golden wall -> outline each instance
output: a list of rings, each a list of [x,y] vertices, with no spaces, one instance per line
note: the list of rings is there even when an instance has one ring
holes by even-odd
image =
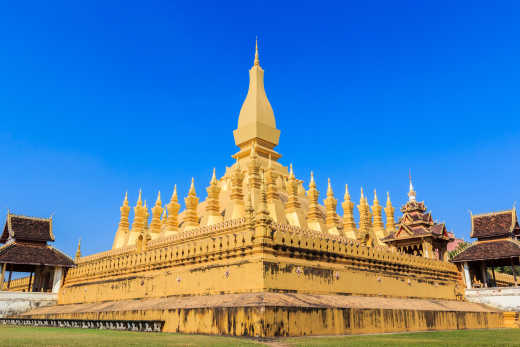
[[[322,293],[451,299],[462,299],[459,273],[454,265],[441,261],[397,253],[386,248],[366,247],[356,241],[341,237],[280,224],[272,224],[265,233],[259,233],[246,218],[224,222],[208,227],[201,227],[163,239],[151,241],[141,253],[134,247],[118,249],[79,259],[77,267],[69,271],[59,295],[59,304],[64,304],[183,295],[234,293],[247,293],[269,291],[308,293]]]

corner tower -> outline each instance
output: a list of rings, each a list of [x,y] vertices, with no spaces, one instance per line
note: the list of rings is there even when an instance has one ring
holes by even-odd
[[[276,127],[276,123],[274,113],[267,97],[264,87],[264,72],[259,63],[258,45],[256,41],[254,65],[249,71],[250,80],[248,93],[240,111],[237,129],[233,131],[236,144],[241,150],[232,156],[238,160],[249,156],[251,152],[251,147],[254,142],[257,154],[262,157],[267,158],[271,157],[275,162],[282,156],[273,149],[278,145],[280,132]]]

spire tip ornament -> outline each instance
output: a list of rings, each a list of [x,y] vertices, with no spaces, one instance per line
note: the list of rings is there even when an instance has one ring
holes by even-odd
[[[256,37],[255,46],[255,54],[254,65],[259,65],[259,61],[258,44],[258,36]]]
[[[416,193],[413,186],[411,173],[411,169],[410,168],[409,175],[409,191],[408,195],[409,199],[410,202],[415,201],[416,201]]]

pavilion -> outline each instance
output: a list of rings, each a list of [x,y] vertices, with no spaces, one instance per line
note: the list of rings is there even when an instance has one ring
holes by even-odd
[[[430,212],[428,212],[424,202],[417,202],[416,195],[410,176],[410,186],[408,195],[409,199],[401,208],[403,215],[399,220],[395,231],[391,232],[384,238],[381,241],[389,246],[394,248],[404,253],[446,261],[448,260],[448,253],[447,248],[449,243],[454,240],[454,235],[448,232],[444,223],[438,223],[434,221]]]
[[[74,261],[62,252],[46,243],[55,241],[52,229],[52,217],[47,219],[17,215],[8,212],[6,222],[0,238],[0,244],[4,244],[0,249],[0,290],[10,290],[12,274],[16,272],[30,273],[27,287],[21,291],[32,292],[50,292],[57,293],[61,285],[66,270],[74,266]],[[9,276],[5,284],[6,272],[9,272]]]
[[[497,287],[497,282],[495,272],[495,267],[511,266],[513,271],[514,284],[518,287],[517,275],[514,266],[520,264],[520,228],[518,222],[515,207],[509,210],[476,215],[471,215],[471,238],[478,238],[475,243],[466,248],[454,257],[451,261],[462,266],[464,270],[464,277],[467,289],[480,288]],[[488,268],[491,268],[492,276],[488,276]]]

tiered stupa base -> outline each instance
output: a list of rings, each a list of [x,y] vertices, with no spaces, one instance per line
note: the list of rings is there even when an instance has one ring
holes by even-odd
[[[504,323],[503,313],[483,305],[453,300],[407,299],[376,297],[279,293],[267,293],[230,294],[197,296],[179,296],[149,299],[126,300],[84,304],[73,304],[39,308],[23,314],[22,318],[51,319],[99,320],[159,320],[165,322],[163,331],[184,333],[263,337],[379,333],[434,330],[495,328],[502,328]]]

